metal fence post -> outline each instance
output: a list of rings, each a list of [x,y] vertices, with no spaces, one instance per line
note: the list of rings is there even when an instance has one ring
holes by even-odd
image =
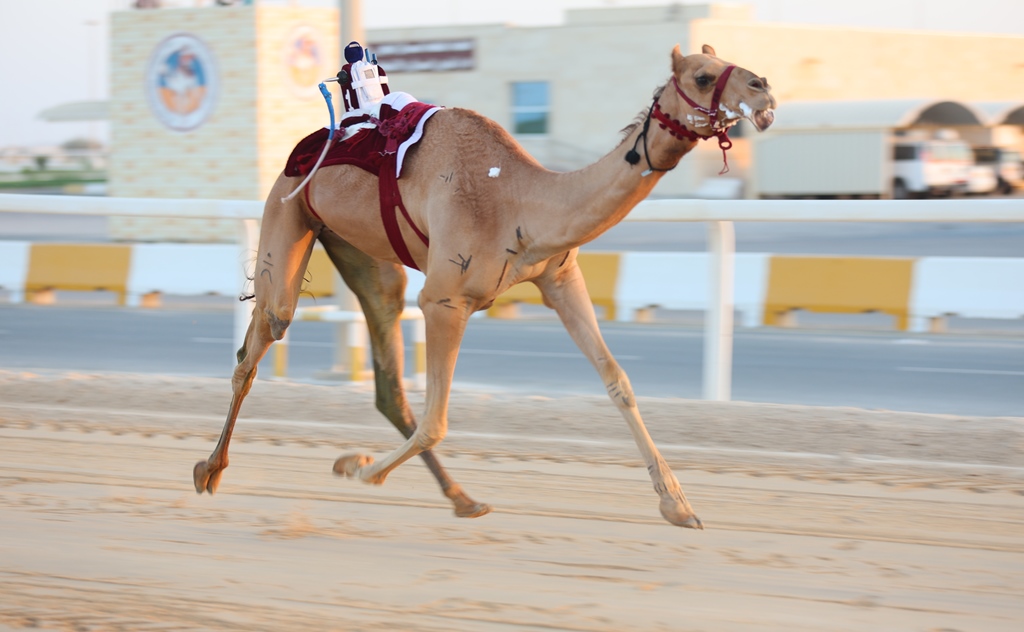
[[[239,225],[238,241],[239,285],[240,293],[252,287],[249,277],[250,273],[254,272],[254,264],[259,246],[259,221],[254,219],[242,219]],[[236,351],[242,347],[255,305],[254,301],[238,301],[234,311],[234,326],[233,347],[231,351],[232,368],[237,364]]]
[[[422,316],[413,320],[414,376],[412,390],[421,391],[425,391],[426,387],[426,337],[425,322]]]
[[[353,376],[359,375],[364,371],[364,367],[353,364],[354,358],[350,349],[361,344],[365,344],[360,332],[355,330],[364,325],[351,320],[337,322],[335,326],[335,345],[334,362],[329,372],[338,376],[345,374],[350,374],[350,379],[354,381],[361,379]],[[361,312],[361,306],[353,291],[346,284],[338,272],[333,270],[335,298],[338,310],[345,312]]]
[[[731,385],[734,307],[734,267],[735,237],[733,221],[714,221],[708,223],[708,237],[710,256],[709,302],[706,316],[703,367],[703,399],[728,402],[731,398]]]

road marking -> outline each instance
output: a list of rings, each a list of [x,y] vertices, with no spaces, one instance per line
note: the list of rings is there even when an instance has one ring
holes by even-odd
[[[1024,371],[1001,370],[979,369],[936,368],[926,367],[898,367],[899,371],[936,373],[967,374],[1000,375],[1024,376]]]
[[[573,358],[586,359],[584,355],[580,352],[560,352],[526,351],[498,350],[464,348],[460,350],[460,354],[498,355],[505,356],[538,357],[561,358]],[[642,356],[613,354],[616,359],[621,360],[641,360]]]
[[[293,341],[289,341],[287,346],[318,347],[332,348],[336,346],[335,343],[329,342],[307,342],[301,341],[297,342]],[[210,344],[233,344],[233,339],[222,338],[196,337],[191,339],[193,342]]]
[[[581,352],[558,352],[502,350],[480,349],[462,348],[459,354],[470,354],[504,356],[535,357],[560,358],[575,358],[586,359]],[[195,337],[192,342],[216,344],[229,344],[234,341],[226,338]],[[336,343],[318,342],[299,342],[289,341],[289,346],[322,347],[334,347]],[[617,354],[613,356],[618,360],[641,360],[642,356]],[[413,347],[406,346],[407,351]]]

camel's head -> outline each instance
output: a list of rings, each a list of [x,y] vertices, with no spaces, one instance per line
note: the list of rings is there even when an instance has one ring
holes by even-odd
[[[759,77],[750,71],[737,66],[729,70],[733,65],[718,58],[712,46],[704,45],[701,53],[683,57],[678,45],[672,50],[672,67],[675,83],[680,94],[683,108],[689,108],[693,112],[680,119],[695,131],[701,133],[700,127],[720,129],[729,127],[746,118],[760,131],[767,129],[773,122],[776,103],[766,78]],[[719,95],[714,112],[708,116],[707,111],[715,102],[716,90]],[[671,81],[665,92],[674,92]]]

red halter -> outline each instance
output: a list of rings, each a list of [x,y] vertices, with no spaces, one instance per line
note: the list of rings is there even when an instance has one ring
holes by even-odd
[[[707,140],[713,137],[717,138],[719,146],[722,150],[724,167],[719,175],[729,172],[726,151],[732,147],[732,141],[728,137],[728,128],[720,125],[717,121],[717,116],[721,97],[729,77],[736,66],[730,64],[718,78],[709,108],[705,108],[692,100],[685,94],[679,85],[677,80],[673,75],[672,82],[677,93],[695,110],[704,114],[708,117],[713,134],[709,136],[700,135],[666,113],[661,108],[657,100],[654,101],[650,115],[658,120],[662,129],[666,129],[672,136],[693,141],[702,140]]]

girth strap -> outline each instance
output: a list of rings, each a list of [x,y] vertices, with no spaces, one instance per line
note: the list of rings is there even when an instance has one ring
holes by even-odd
[[[395,153],[388,153],[384,158],[378,175],[379,183],[379,196],[381,216],[389,242],[399,259],[404,265],[413,269],[420,270],[411,255],[402,235],[398,220],[396,208],[400,211],[407,222],[425,246],[429,246],[429,239],[414,223],[402,201],[397,181],[396,170],[397,157]]]

